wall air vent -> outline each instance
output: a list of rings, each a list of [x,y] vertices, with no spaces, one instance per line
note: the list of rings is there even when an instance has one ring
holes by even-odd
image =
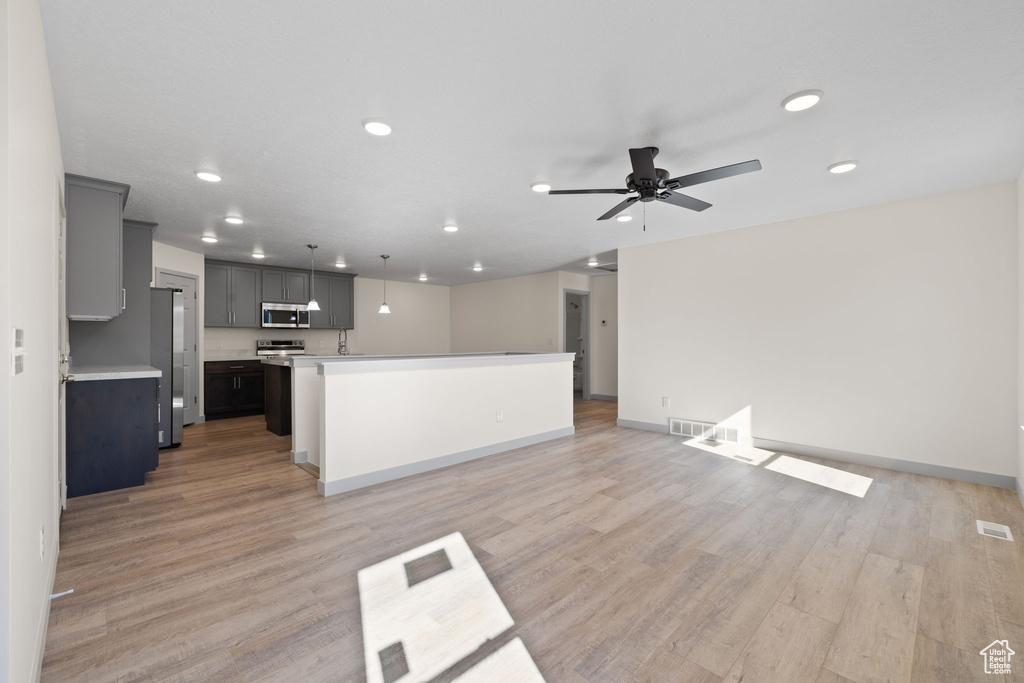
[[[1013,542],[1014,539],[1008,526],[980,520],[976,520],[978,532],[980,534]]]
[[[738,432],[736,428],[674,418],[669,418],[669,434],[678,436],[693,437],[711,441],[738,443]]]

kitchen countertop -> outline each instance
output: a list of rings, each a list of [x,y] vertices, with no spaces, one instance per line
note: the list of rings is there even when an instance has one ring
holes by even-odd
[[[263,363],[291,367],[301,367],[330,366],[336,369],[322,374],[335,374],[340,366],[349,366],[356,371],[385,371],[412,364],[419,368],[440,367],[455,367],[461,365],[500,364],[514,364],[559,361],[574,357],[572,353],[478,352],[474,353],[423,354],[393,355],[365,355],[361,354],[333,355],[305,355],[270,357],[263,357]]]
[[[162,372],[157,368],[146,365],[95,365],[91,366],[72,366],[69,373],[76,382],[83,381],[94,381],[151,378],[158,378],[162,376]]]

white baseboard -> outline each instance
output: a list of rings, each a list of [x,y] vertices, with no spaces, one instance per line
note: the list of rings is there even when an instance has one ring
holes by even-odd
[[[925,463],[887,458],[883,457],[765,439],[754,437],[752,445],[769,450],[820,458],[828,460],[858,464],[904,472],[913,473],[1003,488],[1016,489],[1024,502],[1024,494],[1021,494],[1020,483],[1013,476],[996,474]],[[663,433],[667,434],[669,430],[668,425],[623,419],[616,420],[619,426]]]
[[[575,428],[571,426],[565,428],[528,436],[430,459],[355,476],[326,482],[322,480],[318,481],[318,492],[323,496],[330,496],[402,478],[527,446],[575,434]]]

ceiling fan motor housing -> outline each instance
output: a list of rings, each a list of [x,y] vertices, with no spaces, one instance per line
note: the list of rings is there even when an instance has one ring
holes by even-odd
[[[670,177],[666,169],[655,169],[656,173],[656,180],[642,179],[638,181],[634,178],[635,174],[631,173],[626,178],[626,186],[631,191],[638,192],[640,201],[645,202],[654,201],[657,197],[658,190],[664,188],[666,180]]]

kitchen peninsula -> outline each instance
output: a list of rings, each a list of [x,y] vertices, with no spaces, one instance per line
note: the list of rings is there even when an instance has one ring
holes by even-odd
[[[287,367],[291,369],[292,457],[297,464],[306,462],[319,468],[319,494],[332,495],[573,434],[572,354],[481,353],[395,356],[303,356],[266,358],[262,363]]]

